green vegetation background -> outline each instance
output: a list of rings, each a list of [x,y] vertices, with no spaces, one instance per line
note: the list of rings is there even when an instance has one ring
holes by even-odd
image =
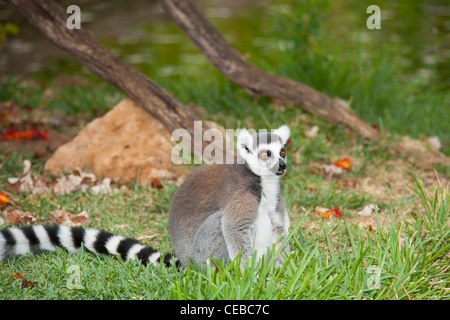
[[[144,267],[108,257],[97,257],[81,251],[78,255],[63,252],[2,262],[0,270],[0,297],[4,299],[448,299],[450,234],[447,190],[441,185],[429,193],[419,179],[415,182],[413,195],[399,198],[397,202],[377,203],[382,210],[376,217],[375,232],[363,228],[344,213],[343,220],[324,221],[310,212],[317,206],[354,210],[377,200],[372,196],[340,189],[338,185],[311,173],[308,166],[316,161],[329,161],[356,140],[363,146],[353,154],[365,160],[351,174],[363,178],[367,173],[366,163],[382,163],[392,158],[386,147],[373,145],[313,117],[308,120],[320,126],[320,136],[312,140],[302,136],[307,124],[297,108],[279,108],[264,97],[256,101],[227,80],[204,59],[174,25],[168,22],[162,26],[138,26],[139,30],[175,34],[184,39],[170,46],[149,42],[126,46],[107,39],[102,42],[126,61],[134,65],[185,103],[193,103],[203,106],[220,123],[234,129],[251,122],[256,128],[271,128],[283,123],[293,125],[292,151],[302,148],[302,165],[291,168],[284,181],[283,193],[292,216],[291,255],[286,261],[284,274],[270,264],[260,269],[250,267],[241,272],[239,262],[202,273],[194,267],[179,271],[160,267]],[[437,136],[444,142],[449,140],[449,92],[445,72],[438,65],[424,66],[421,61],[405,64],[404,44],[410,42],[414,49],[426,44],[432,52],[439,53],[439,43],[430,44],[429,34],[413,29],[426,19],[417,8],[426,1],[412,1],[405,5],[380,0],[380,8],[396,15],[382,22],[382,30],[367,30],[365,24],[368,1],[346,1],[304,0],[275,6],[271,15],[259,22],[249,21],[250,32],[232,28],[224,30],[220,19],[214,21],[220,31],[230,35],[242,33],[234,43],[255,64],[267,70],[309,85],[330,95],[349,100],[351,108],[366,121],[395,134],[415,137]],[[154,239],[145,243],[164,251],[171,251],[167,228],[167,212],[176,186],[168,183],[161,192],[135,183],[115,195],[96,195],[80,192],[70,195],[17,195],[19,209],[34,213],[40,222],[49,221],[49,211],[63,209],[76,213],[86,210],[91,213],[92,227],[101,228],[131,237],[154,235]],[[8,77],[0,86],[0,101],[8,100],[37,109],[57,110],[70,116],[91,119],[106,112],[126,96],[89,73],[74,60],[63,59],[32,76],[44,86],[27,86],[17,77]],[[89,79],[89,86],[66,87],[55,90],[54,98],[42,105],[44,90],[52,87],[62,71]],[[12,152],[0,154],[2,161],[1,183],[21,172],[22,162],[28,155]],[[66,286],[71,275],[67,269],[74,264],[81,267],[81,289],[70,289]],[[192,54],[165,68],[171,51],[186,51]],[[136,63],[129,57],[145,49],[151,51],[152,61]],[[348,6],[355,14],[335,16],[336,5]],[[24,288],[22,279],[14,279],[13,272],[23,274],[36,285]],[[43,160],[33,160],[33,171],[42,172]],[[380,271],[379,286],[375,283],[371,266]],[[406,220],[399,218],[403,211],[411,213]],[[449,146],[444,144],[443,153],[450,154]],[[441,174],[448,174],[447,168],[440,168]],[[307,190],[311,185],[317,189],[313,192]],[[401,39],[393,43],[391,37]]]

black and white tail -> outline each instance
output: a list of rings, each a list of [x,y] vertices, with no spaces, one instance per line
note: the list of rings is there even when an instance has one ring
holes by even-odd
[[[70,227],[58,225],[52,226],[35,225],[35,226],[20,228],[13,227],[8,229],[0,230],[0,260],[21,256],[28,253],[35,255],[45,252],[51,252],[57,250],[58,247],[71,252],[78,252],[82,244],[87,251],[99,254],[107,254],[115,256],[119,256],[124,260],[131,260],[137,258],[145,265],[151,263],[158,266],[161,262],[168,266],[179,266],[179,261],[171,255],[164,255],[152,248],[143,245],[136,240],[112,234],[104,231],[93,229],[86,229],[82,227]]]

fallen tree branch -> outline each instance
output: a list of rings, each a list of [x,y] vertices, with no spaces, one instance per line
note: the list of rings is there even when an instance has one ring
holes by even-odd
[[[171,132],[176,129],[183,128],[188,130],[192,137],[194,137],[194,120],[199,120],[187,107],[168,92],[135,69],[119,59],[97,41],[86,31],[82,29],[68,29],[66,23],[68,16],[63,8],[52,0],[5,0],[18,10],[32,25],[38,29],[52,42],[59,47],[67,51],[92,72],[123,91],[140,106],[158,120]],[[203,123],[203,131],[208,130],[207,126]],[[202,140],[203,148],[208,145]]]
[[[159,3],[175,22],[210,61],[219,70],[230,80],[254,97],[266,96],[285,100],[301,107],[307,111],[337,125],[344,125],[349,128],[372,141],[377,142],[381,141],[381,133],[350,110],[346,102],[337,98],[332,98],[310,87],[292,80],[272,74],[253,65],[230,44],[226,40],[189,0],[158,0]],[[426,166],[435,164],[450,165],[450,159],[436,149],[425,154],[401,141],[392,145],[392,150],[398,154],[408,153]],[[384,133],[389,136],[388,132]]]
[[[381,138],[380,132],[354,114],[343,100],[332,98],[312,88],[292,80],[269,73],[251,64],[232,46],[226,40],[189,0],[159,0],[160,4],[176,23],[212,63],[217,68],[230,80],[242,88],[251,95],[256,97],[268,96],[285,100],[302,107],[306,110],[325,119],[330,122],[344,125],[373,141],[378,142]]]
[[[195,138],[194,121],[198,118],[185,105],[144,75],[119,59],[99,43],[84,29],[68,29],[66,24],[67,16],[63,8],[52,0],[4,0],[12,5],[34,26],[56,45],[68,52],[92,72],[124,92],[140,106],[158,120],[170,131],[181,128],[187,129],[191,136]],[[222,35],[208,22],[188,0],[159,0],[160,4],[191,39],[219,70],[232,81],[255,97],[268,96],[289,101],[335,124],[343,124],[371,140],[377,142],[381,139],[380,133],[353,113],[343,100],[332,98],[307,86],[286,78],[271,74],[252,65],[224,39]],[[392,148],[398,153],[407,152],[411,150],[406,144],[398,143]],[[434,162],[448,165],[450,159],[439,153]],[[203,122],[202,133],[209,128]],[[208,145],[206,141],[202,141],[202,150]],[[195,150],[190,145],[196,156],[203,156]]]

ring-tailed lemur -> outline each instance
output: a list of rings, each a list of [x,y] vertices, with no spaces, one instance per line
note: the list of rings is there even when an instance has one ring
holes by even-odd
[[[52,252],[60,248],[77,253],[81,247],[82,244],[87,251],[98,254],[103,254],[118,255],[124,260],[129,260],[137,258],[145,265],[149,263],[157,265],[161,262],[161,258],[163,258],[163,263],[168,266],[174,265],[179,266],[179,259],[172,259],[172,255],[163,255],[151,247],[140,244],[137,240],[116,235],[104,231],[93,229],[86,229],[82,227],[70,227],[59,225],[45,226],[39,225],[20,228],[14,227],[0,231],[0,260],[11,258],[28,254],[36,255],[45,252]]]
[[[83,244],[86,250],[94,253],[118,255],[125,260],[137,258],[145,264],[149,263],[158,264],[162,261],[167,265],[181,265],[186,268],[191,260],[200,265],[214,258],[221,260],[226,264],[241,253],[241,267],[254,251],[259,259],[275,246],[276,250],[280,249],[286,254],[290,253],[288,243],[281,247],[288,234],[289,220],[284,201],[281,195],[279,179],[286,169],[286,156],[285,145],[290,136],[290,129],[285,125],[271,133],[260,133],[252,135],[245,129],[240,130],[237,141],[239,160],[233,164],[215,164],[203,165],[191,172],[174,195],[169,214],[169,233],[176,256],[164,255],[152,248],[144,246],[136,240],[93,229],[85,229],[81,227],[49,226],[38,225],[22,228],[11,228],[0,231],[0,260],[27,254],[37,254],[44,251],[54,251],[59,247],[72,252],[77,252]],[[278,266],[284,261],[282,255],[277,255],[275,262]]]

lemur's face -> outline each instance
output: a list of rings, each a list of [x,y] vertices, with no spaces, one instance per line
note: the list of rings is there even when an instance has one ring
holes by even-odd
[[[254,173],[261,176],[269,176],[274,175],[279,176],[283,175],[286,169],[286,154],[285,145],[290,135],[290,131],[287,126],[283,126],[278,129],[270,133],[262,133],[251,135],[246,129],[242,129],[238,137],[238,150],[241,156],[246,162]]]
[[[269,172],[267,174],[283,175],[286,169],[286,152],[284,146],[279,143],[270,143],[272,144],[263,145],[258,148],[257,156],[258,162],[258,166],[262,168],[266,168]]]

